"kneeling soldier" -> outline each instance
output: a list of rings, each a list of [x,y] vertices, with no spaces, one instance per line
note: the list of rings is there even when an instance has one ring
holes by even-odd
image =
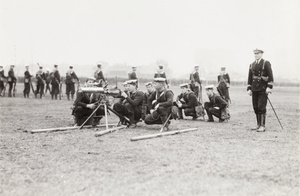
[[[182,91],[182,93],[177,97],[176,102],[177,105],[179,109],[179,119],[183,119],[183,115],[182,113],[184,109],[184,112],[185,116],[192,116],[194,121],[195,119],[196,121],[197,117],[195,107],[198,106],[197,98],[194,92],[192,90],[191,92],[190,85],[187,83],[183,84],[181,84],[180,87]]]
[[[207,113],[208,117],[209,117],[208,122],[214,122],[213,116],[219,118],[219,122],[223,122],[225,120],[221,119],[221,113],[222,109],[225,109],[227,105],[227,103],[222,97],[215,94],[214,95],[213,89],[213,85],[209,85],[205,87],[207,95],[208,95],[209,101],[204,103],[204,107]]]
[[[147,114],[150,114],[150,109],[151,109],[153,108],[149,108],[148,105],[148,99],[150,96],[154,91],[153,85],[152,82],[149,82],[145,84],[146,88],[147,88],[147,92],[145,93],[144,94],[143,104],[142,109],[142,119],[144,120]]]
[[[89,93],[83,92],[80,88],[77,92],[76,99],[73,105],[74,105],[73,114],[75,118],[75,123],[79,126],[83,123],[86,117],[90,116],[97,107],[97,103],[98,104],[103,101],[106,102],[105,97],[103,98],[101,94],[99,93]],[[96,79],[92,77],[90,77],[86,79],[85,87],[93,87],[99,83],[95,83]],[[100,107],[96,112],[96,116],[100,116],[105,115],[104,108],[105,107]],[[97,124],[98,122],[94,123]]]
[[[126,82],[126,88],[128,91],[127,93],[123,91],[121,95],[121,96],[125,98],[122,102],[123,103],[115,103],[113,107],[113,108],[116,112],[129,118],[131,124],[130,124],[129,128],[134,128],[136,127],[136,123],[140,120],[142,112],[141,113],[144,94],[142,91],[137,90],[137,80],[130,80]],[[120,122],[124,121],[120,118]]]
[[[154,84],[155,90],[150,96],[148,99],[148,108],[155,108],[150,110],[150,114],[146,116],[145,121],[146,124],[164,124],[168,118],[172,111],[173,99],[174,95],[172,91],[167,89],[166,86],[166,79],[164,78],[154,78]],[[166,127],[167,127],[170,123],[170,121],[169,121]]]

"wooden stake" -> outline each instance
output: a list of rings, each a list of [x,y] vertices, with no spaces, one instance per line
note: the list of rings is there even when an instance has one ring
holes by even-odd
[[[121,127],[116,127],[102,131],[100,131],[96,133],[95,132],[95,137],[98,137],[106,134],[111,133],[113,132],[127,127],[128,126],[119,126]]]
[[[173,135],[182,133],[191,131],[195,131],[199,129],[197,128],[188,128],[190,129],[186,129],[173,131],[164,132],[160,133],[147,135],[134,137],[130,138],[131,141],[135,141],[139,140],[148,139],[154,138],[161,137],[169,135]]]
[[[38,129],[29,131],[27,132],[34,134],[32,133],[37,133],[52,132],[65,131],[77,129],[81,126],[74,126],[72,127],[66,127],[54,128],[42,129]],[[106,126],[106,124],[102,124],[102,125],[93,126],[91,125],[87,125],[82,128],[91,128],[102,127]],[[115,126],[118,124],[107,124],[110,126]]]

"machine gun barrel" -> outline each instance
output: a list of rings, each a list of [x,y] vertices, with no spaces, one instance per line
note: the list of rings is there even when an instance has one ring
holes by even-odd
[[[114,96],[120,96],[121,94],[121,90],[116,88],[111,89],[100,87],[82,87],[81,90],[85,93],[100,93],[109,95]]]

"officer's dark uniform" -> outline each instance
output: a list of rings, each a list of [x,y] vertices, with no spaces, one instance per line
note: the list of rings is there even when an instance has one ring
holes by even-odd
[[[136,75],[136,72],[132,71],[133,72],[129,72],[128,75],[128,79],[131,80],[137,80],[138,79]]]
[[[4,85],[4,80],[5,82],[7,78],[4,74],[4,70],[1,70],[0,73],[0,96],[2,96],[2,91],[3,91],[5,86]]]
[[[76,74],[73,70],[71,70],[67,72],[66,77],[66,82],[65,80],[66,86],[66,91],[67,99],[70,100],[70,96],[69,96],[71,92],[71,95],[72,101],[74,96],[75,90],[75,81],[79,82],[79,80]]]
[[[73,113],[72,114],[74,115],[76,124],[79,126],[85,121],[87,117],[91,115],[93,112],[93,110],[87,107],[88,104],[92,104],[95,103],[100,100],[100,96],[102,96],[98,93],[85,93],[81,91],[77,91],[76,98],[73,105],[74,105]],[[102,116],[105,115],[104,109],[105,108],[101,106],[96,112],[97,117],[98,116]]]
[[[60,88],[59,90],[60,79],[60,75],[58,70],[54,70],[54,72],[50,73],[54,76],[52,76],[53,78],[51,82],[52,88],[51,94],[52,98],[53,100],[53,98],[57,99],[57,95],[59,94]]]
[[[31,79],[32,75],[30,75],[30,72],[26,70],[24,73],[24,88],[23,92],[25,99],[26,97],[29,98],[30,89]]]
[[[17,78],[15,76],[13,68],[10,68],[10,69],[8,73],[8,81],[7,81],[9,86],[8,95],[8,97],[12,97],[12,92],[13,86],[16,82]]]
[[[51,76],[49,72],[48,72],[46,74],[45,72],[46,83],[46,87],[45,92],[46,94],[48,90],[51,94],[50,84],[51,80]]]
[[[198,71],[195,71],[190,74],[191,89],[195,94],[198,99],[202,102],[202,88],[200,79]]]
[[[113,107],[113,108],[116,112],[129,118],[131,124],[136,124],[140,119],[142,115],[142,107],[144,94],[142,91],[138,91],[138,90],[134,93],[129,93],[128,91],[128,97],[125,99],[124,99],[122,103],[115,103]],[[121,119],[120,119],[121,121],[123,120]]]
[[[215,94],[213,94],[209,99],[210,102],[206,102],[204,103],[204,107],[209,118],[208,122],[209,121],[212,122],[214,121],[213,116],[215,116],[220,119],[219,120],[220,122],[224,121],[221,119],[221,110],[225,108],[227,105],[227,103],[222,97]],[[216,107],[220,108],[218,109],[214,108]]]
[[[36,74],[36,80],[37,86],[35,94],[36,98],[38,93],[39,95],[40,93],[40,97],[41,99],[44,92],[44,82],[46,78],[45,77],[45,72],[44,74],[43,70],[39,70]]]
[[[99,69],[95,71],[94,76],[96,80],[96,81],[100,83],[99,86],[100,87],[104,86],[103,85],[103,81],[104,83],[106,81],[104,77],[103,73],[101,69]],[[98,66],[99,68],[99,65]]]
[[[161,124],[165,123],[165,122],[170,114],[171,114],[171,110],[172,108],[174,95],[172,91],[170,90],[165,89],[161,92],[154,91],[150,96],[148,99],[148,108],[154,108],[158,103],[159,105],[159,107],[151,114],[147,115],[145,119],[145,123],[148,124]],[[153,106],[152,102],[155,100],[156,100],[156,102]]]
[[[192,116],[194,121],[197,117],[195,107],[198,106],[198,101],[196,96],[194,92],[188,92],[186,93],[182,93],[177,97],[177,101],[180,101],[182,105],[183,106],[179,107],[179,119],[183,119],[183,109],[184,111],[185,116]]]
[[[261,59],[258,64],[256,61],[250,64],[248,78],[248,84],[247,91],[250,90],[252,91],[252,101],[254,112],[255,112],[258,126],[262,126],[265,127],[266,111],[267,100],[267,96],[268,96],[266,92],[267,87],[271,89],[273,88],[273,80],[274,82],[272,70],[270,62],[263,59]]]
[[[168,82],[165,72],[162,70],[161,71],[162,68],[163,67],[159,66],[161,69],[156,71],[155,75],[154,73],[154,78],[165,78],[166,80],[165,81],[168,87]]]
[[[218,75],[218,77],[217,77],[219,85],[218,86],[222,94],[225,98],[225,99],[228,103],[230,101],[229,90],[229,86],[228,86],[230,83],[230,78],[228,74],[229,73],[226,73]]]
[[[150,114],[150,109],[154,109],[153,108],[149,108],[148,103],[148,98],[150,97],[151,93],[146,92],[145,94],[144,92],[144,95],[142,107],[142,119],[144,120],[147,114]]]

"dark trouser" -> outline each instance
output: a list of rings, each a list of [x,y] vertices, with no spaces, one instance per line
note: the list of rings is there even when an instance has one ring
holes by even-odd
[[[52,83],[52,92],[51,90],[52,100],[54,97],[52,96],[55,96],[55,99],[57,99],[57,95],[59,94],[59,84],[57,83]]]
[[[266,114],[267,99],[267,95],[265,91],[253,91],[252,96],[252,101],[253,107],[255,114]]]
[[[0,81],[0,96],[2,96],[2,92],[4,89],[4,82],[2,81]]]
[[[15,83],[11,82],[8,82],[9,88],[8,93],[8,97],[12,97],[12,93],[13,85]]]
[[[79,106],[75,108],[74,109],[73,114],[75,117],[77,125],[81,125],[87,117],[89,117],[93,112],[93,110],[89,108],[84,108],[80,106]],[[104,109],[105,108],[101,106],[96,112],[96,115],[105,115]]]
[[[131,124],[132,123],[137,123],[140,119],[142,115],[141,108],[137,107],[133,107],[131,104],[127,103],[124,104],[124,105],[120,103],[115,103],[113,107],[113,110],[117,111],[116,112],[129,118]],[[120,119],[121,121],[123,120],[121,119]]]
[[[204,107],[209,118],[209,120],[213,120],[213,116],[214,116],[220,119],[221,115],[221,111],[222,110],[213,108],[213,105],[209,102],[205,102],[204,105]]]
[[[67,83],[66,86],[66,94],[69,101],[69,96],[71,92],[72,98],[73,100],[73,96],[75,92],[75,85],[72,81],[72,83]]]
[[[50,84],[46,82],[46,86],[45,93],[48,91],[51,92],[50,85]]]
[[[171,107],[166,108],[164,107],[158,107],[158,109],[151,114],[147,115],[145,119],[145,123],[148,124],[162,124],[166,121],[168,117],[171,112]]]
[[[25,99],[27,96],[29,99],[30,87],[30,83],[24,83],[24,90],[23,91]]]
[[[36,94],[40,94],[40,97],[41,99],[44,92],[44,83],[37,83],[37,86],[36,93],[34,94],[38,95]]]
[[[182,118],[183,117],[182,113],[184,109],[184,112],[185,116],[189,116],[196,117],[196,113],[195,108],[184,108],[186,109],[179,108],[179,117]]]

